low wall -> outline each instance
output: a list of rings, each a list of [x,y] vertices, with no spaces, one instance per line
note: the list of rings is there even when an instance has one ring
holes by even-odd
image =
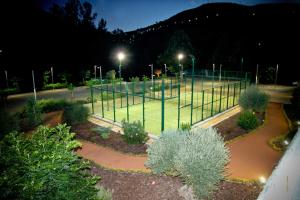
[[[284,155],[281,159],[278,165],[274,170],[268,180],[263,190],[259,195],[258,200],[300,200],[300,158],[299,154],[300,150],[300,127],[297,132]]]

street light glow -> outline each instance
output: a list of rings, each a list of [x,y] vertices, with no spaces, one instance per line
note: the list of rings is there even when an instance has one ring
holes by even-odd
[[[119,52],[117,56],[120,61],[121,61],[125,58],[125,54],[123,52]]]
[[[184,58],[184,55],[181,53],[178,54],[178,59],[181,60]]]

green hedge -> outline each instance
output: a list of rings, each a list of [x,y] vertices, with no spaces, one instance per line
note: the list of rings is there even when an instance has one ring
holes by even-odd
[[[67,84],[65,83],[56,83],[52,84],[48,84],[43,87],[44,90],[56,89],[67,88]]]
[[[256,117],[256,115],[249,111],[245,111],[241,113],[238,119],[238,122],[237,122],[240,127],[246,130],[250,130],[255,129],[258,125],[258,121]]]

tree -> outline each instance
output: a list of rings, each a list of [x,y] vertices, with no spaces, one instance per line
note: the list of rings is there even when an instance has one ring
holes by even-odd
[[[115,80],[116,73],[115,70],[111,70],[106,73],[106,78],[110,80]]]
[[[170,71],[174,73],[178,73],[179,72],[177,55],[178,53],[182,53],[186,55],[186,56],[195,54],[195,51],[188,36],[184,31],[180,30],[174,33],[171,37],[169,41],[168,47],[166,49],[164,53],[158,56],[157,63],[160,65],[166,64],[171,67],[169,67]],[[182,63],[180,64],[190,64],[190,59],[186,59],[181,61]],[[187,65],[182,65],[185,66]]]
[[[75,25],[79,25],[80,23],[80,16],[79,18],[80,9],[81,5],[80,0],[68,0],[65,5],[64,8],[65,15],[67,19],[68,22]]]
[[[162,70],[160,69],[156,69],[154,73],[159,77],[157,78],[159,78],[162,72]]]
[[[50,75],[50,71],[45,71],[43,74],[43,86],[45,87],[49,82]]]
[[[96,13],[92,13],[92,5],[88,2],[84,2],[80,7],[81,23],[82,26],[88,28],[95,28],[94,21],[96,19],[97,15]]]
[[[105,20],[102,18],[101,18],[98,23],[98,29],[97,27],[98,31],[101,31],[106,32],[107,30],[106,26],[107,24],[106,20]]]

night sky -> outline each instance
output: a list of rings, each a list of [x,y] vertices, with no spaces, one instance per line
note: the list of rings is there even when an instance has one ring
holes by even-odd
[[[119,28],[125,31],[129,31],[134,30],[138,28],[142,28],[166,19],[182,11],[189,9],[194,8],[206,3],[220,2],[224,2],[224,0],[86,0],[93,4],[94,12],[98,12],[98,16],[96,22],[101,18],[104,18],[107,22],[107,27],[109,31]],[[230,2],[248,5],[252,5],[264,3],[285,3],[289,2],[294,3],[298,2],[299,4],[300,0],[234,0],[225,2]],[[45,9],[49,8],[53,2],[63,5],[67,0],[35,0],[38,2],[39,6]]]

